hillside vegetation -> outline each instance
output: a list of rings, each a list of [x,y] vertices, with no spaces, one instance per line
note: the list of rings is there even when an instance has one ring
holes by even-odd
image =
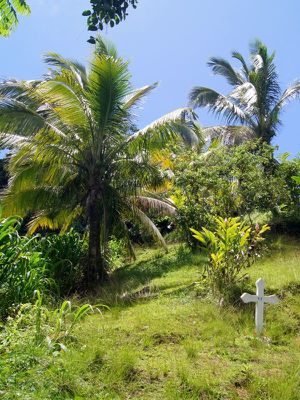
[[[237,288],[236,303],[231,306],[220,306],[203,284],[197,284],[205,262],[203,256],[190,253],[180,246],[174,246],[167,255],[160,250],[143,250],[135,263],[116,270],[111,281],[92,302],[109,305],[109,309],[88,317],[79,324],[69,339],[66,348],[54,351],[43,342],[37,347],[33,340],[34,330],[22,329],[22,320],[16,329],[12,343],[4,334],[1,346],[0,398],[8,399],[201,399],[298,400],[300,383],[300,258],[299,243],[291,239],[278,239],[274,245],[275,249],[249,270],[249,280],[240,290],[255,291],[255,279],[262,277],[266,280],[267,292],[279,294],[281,302],[275,306],[266,306],[266,329],[263,338],[256,337],[254,330],[254,305],[244,305],[239,302],[240,293]]]

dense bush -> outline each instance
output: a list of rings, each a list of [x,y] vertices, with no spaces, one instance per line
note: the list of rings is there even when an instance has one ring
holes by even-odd
[[[23,303],[33,302],[36,291],[41,292],[49,298],[56,298],[67,295],[77,290],[82,289],[85,277],[84,273],[86,269],[85,261],[86,249],[86,242],[77,232],[71,231],[63,235],[57,235],[53,234],[42,237],[38,235],[30,237],[20,235],[19,230],[22,224],[22,219],[17,217],[11,217],[0,221],[0,317],[5,317],[14,308]]]
[[[253,222],[252,217],[254,212],[270,212],[273,217],[279,218],[297,213],[299,209],[299,186],[292,178],[300,169],[300,159],[289,161],[285,157],[279,161],[274,158],[274,148],[259,141],[251,141],[239,146],[230,148],[226,147],[215,148],[204,154],[193,152],[189,152],[179,158],[174,170],[175,174],[174,182],[175,184],[174,197],[177,202],[179,211],[178,224],[187,242],[192,245],[193,243],[187,233],[190,227],[211,227],[215,216],[220,216],[224,218],[228,216],[246,218],[249,223]]]
[[[56,282],[56,286],[59,296],[67,296],[71,293],[80,290],[84,287],[86,266],[87,244],[84,237],[73,230],[71,230],[63,235],[49,234],[41,238],[38,244],[38,248],[46,261],[47,269],[50,276]]]
[[[238,218],[214,218],[215,227],[212,231],[205,228],[200,232],[191,228],[194,238],[201,243],[201,247],[209,254],[209,261],[206,268],[206,277],[215,294],[218,293],[224,296],[228,296],[230,292],[240,279],[244,277],[242,273],[245,269],[251,266],[259,255],[260,247],[261,242],[264,240],[262,236],[269,228],[266,224],[260,228],[257,224],[256,229],[252,229]]]
[[[280,172],[289,189],[290,202],[288,201],[284,202],[281,207],[274,210],[270,223],[273,232],[293,234],[300,235],[300,180],[295,179],[300,172],[300,158],[295,158],[291,160],[287,160],[287,154],[284,154],[281,158],[279,166]]]
[[[23,221],[19,218],[15,217],[11,217],[0,221],[0,317],[7,315],[9,309],[21,303],[29,302],[33,299],[35,290],[46,292],[54,289],[55,284],[47,269],[47,261],[38,250],[38,235],[30,238],[19,236],[18,229]]]

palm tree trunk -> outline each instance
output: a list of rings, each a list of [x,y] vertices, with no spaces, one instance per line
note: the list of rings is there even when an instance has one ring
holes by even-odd
[[[88,264],[88,268],[87,279],[89,287],[93,287],[98,284],[106,280],[107,276],[107,272],[105,266],[105,261],[102,256],[101,247],[101,213],[99,205],[99,201],[94,193],[90,199],[88,208],[89,230],[89,241]]]
[[[103,207],[103,217],[102,236],[102,250],[103,254],[104,268],[106,268],[107,267],[109,262],[108,257],[109,259],[108,237],[108,233],[109,229],[108,222],[108,218],[107,207],[105,202],[105,198],[102,199]]]

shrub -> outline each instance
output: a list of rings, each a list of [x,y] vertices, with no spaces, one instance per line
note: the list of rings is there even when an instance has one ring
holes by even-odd
[[[124,265],[125,261],[128,256],[128,249],[127,249],[125,241],[121,239],[118,239],[114,237],[112,237],[109,242],[108,247],[109,251],[108,258],[109,256],[108,263],[109,267],[111,271],[112,271],[121,267]]]
[[[2,318],[6,316],[11,308],[19,304],[29,302],[33,299],[35,290],[40,290],[44,292],[50,292],[55,286],[54,280],[50,278],[46,260],[38,249],[38,236],[29,237],[21,237],[18,232],[23,220],[15,216],[0,220],[0,317]]]
[[[41,238],[38,246],[41,253],[46,261],[48,271],[50,275],[56,283],[59,296],[67,296],[76,291],[82,290],[84,286],[87,261],[86,257],[87,251],[87,245],[85,237],[73,230],[61,235],[49,234]]]
[[[5,219],[0,220],[0,318],[6,317],[12,309],[23,303],[29,303],[33,301],[35,292],[38,291],[49,298],[56,298],[62,296],[66,296],[75,291],[80,290],[84,287],[84,283],[86,266],[86,242],[83,236],[72,230],[64,235],[58,235],[52,234],[44,236],[37,235],[30,237],[20,235],[19,232],[23,222],[22,218],[16,217],[10,217]]]
[[[206,268],[206,276],[214,292],[226,296],[237,282],[245,276],[241,274],[245,269],[250,267],[259,255],[260,245],[263,240],[263,234],[270,229],[268,225],[264,225],[260,228],[257,224],[253,230],[238,218],[231,218],[225,219],[218,217],[215,220],[215,227],[214,231],[203,228],[201,232],[194,229],[190,229],[195,239],[200,242],[201,246],[209,255],[209,261]]]

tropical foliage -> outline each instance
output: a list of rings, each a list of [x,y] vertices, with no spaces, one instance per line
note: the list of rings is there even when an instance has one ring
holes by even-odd
[[[138,0],[92,0],[91,3],[92,10],[87,10],[83,11],[83,16],[87,17],[88,30],[91,31],[103,30],[104,25],[108,25],[112,27],[119,24],[121,21],[125,20],[128,15],[128,9],[130,5],[135,9],[137,6]],[[95,39],[92,35],[88,41],[93,44],[97,42]]]
[[[103,30],[104,25],[108,25],[112,27],[119,24],[121,21],[125,20],[128,15],[128,9],[130,5],[135,9],[137,6],[138,0],[90,0],[90,5],[93,10],[84,10],[82,14],[83,16],[87,17],[87,22],[88,30],[91,31]],[[29,6],[26,0],[0,0],[0,35],[5,36],[9,36],[12,31],[18,26],[18,14],[23,15],[29,15],[31,11]],[[95,44],[96,40],[92,35],[88,41],[89,43]]]
[[[18,14],[23,15],[30,15],[30,8],[26,0],[0,0],[0,35],[4,36],[8,36],[14,30],[18,24]]]
[[[49,54],[44,58],[51,68],[47,80],[30,82],[4,82],[0,88],[3,97],[0,103],[0,124],[2,145],[15,148],[9,164],[10,181],[3,200],[5,214],[25,215],[33,213],[29,226],[30,233],[42,228],[67,230],[78,216],[83,215],[89,225],[89,245],[88,282],[94,283],[106,277],[109,237],[116,232],[128,238],[126,219],[141,221],[153,235],[164,245],[164,241],[159,231],[143,211],[154,208],[174,215],[175,208],[168,200],[159,198],[151,193],[163,184],[166,178],[157,165],[150,162],[150,151],[161,147],[170,140],[185,140],[192,144],[198,140],[193,111],[187,108],[177,110],[166,115],[144,128],[134,132],[134,109],[144,97],[155,88],[156,84],[133,90],[131,85],[127,62],[118,57],[115,48],[99,39],[88,71],[80,63],[66,59],[54,53]]]
[[[40,236],[35,248],[42,256],[46,263],[46,270],[49,277],[56,283],[51,293],[52,297],[64,297],[69,296],[75,292],[81,292],[86,289],[86,278],[87,250],[88,243],[85,236],[80,234],[73,229],[63,234],[58,235],[54,233],[48,233]]]
[[[207,136],[211,138],[217,137],[221,139],[224,144],[233,144],[240,143],[247,139],[260,138],[269,144],[276,135],[281,122],[280,117],[282,111],[289,102],[300,96],[300,81],[298,80],[282,92],[275,63],[275,53],[270,54],[267,47],[258,39],[250,48],[250,55],[251,63],[249,64],[239,52],[233,52],[231,57],[239,62],[241,68],[237,69],[226,60],[222,58],[214,57],[209,60],[208,65],[214,74],[222,76],[232,88],[229,94],[225,95],[206,87],[194,87],[190,93],[190,102],[195,107],[205,107],[216,116],[224,119],[227,125],[209,127],[205,129]]]
[[[85,288],[86,265],[87,261],[86,252],[87,245],[86,240],[73,230],[61,235],[52,234],[44,235],[22,236],[19,232],[23,229],[24,223],[20,217],[11,217],[0,220],[0,319],[12,313],[24,303],[35,302],[37,291],[44,296],[44,300],[52,301],[69,296],[75,292],[82,293]]]
[[[19,236],[18,230],[22,222],[20,218],[10,217],[0,221],[0,314],[0,318],[6,316],[9,311],[20,304],[33,301],[35,289],[47,293],[55,286],[55,282],[48,276],[46,260],[38,250],[37,247],[38,236],[34,236],[31,238]]]
[[[95,47],[88,67],[55,53],[44,56],[49,69],[43,79],[31,81],[6,80],[0,82],[0,149],[10,150],[0,164],[0,348],[1,358],[0,397],[53,399],[72,398],[119,398],[152,397],[155,392],[159,398],[263,398],[298,399],[299,377],[294,347],[299,335],[299,252],[289,237],[287,246],[274,235],[268,247],[273,252],[279,249],[278,256],[265,258],[246,274],[262,252],[265,233],[271,228],[273,234],[283,227],[300,232],[300,158],[290,159],[288,154],[278,155],[270,143],[277,134],[282,108],[300,94],[300,81],[281,92],[273,56],[262,42],[256,41],[251,49],[251,64],[247,63],[240,53],[232,53],[242,68],[236,69],[224,59],[212,58],[209,64],[215,74],[224,76],[233,89],[226,97],[208,88],[197,87],[190,93],[191,107],[184,107],[165,115],[142,129],[137,126],[136,113],[144,99],[158,84],[154,84],[133,90],[128,63],[119,57],[113,45],[91,36],[89,40]],[[269,315],[267,336],[263,341],[252,336],[252,314],[245,308],[235,306],[243,289],[252,290],[256,277],[264,275],[269,286],[282,294],[279,308]],[[102,30],[105,24],[112,27],[125,19],[130,5],[136,8],[137,0],[90,0],[91,10],[84,11],[90,31]],[[25,0],[0,0],[0,34],[8,35],[18,22],[17,13],[30,13]],[[195,107],[205,107],[226,121],[224,126],[200,128],[194,111]],[[266,369],[278,359],[278,350],[286,362],[265,377],[258,371],[256,381],[252,372]],[[232,304],[222,310],[216,305],[215,297]],[[155,240],[169,252],[146,248],[153,246]],[[209,368],[203,375],[198,365],[203,364],[203,355]],[[100,304],[90,305],[88,296],[101,298]],[[265,353],[260,366],[252,355]],[[84,322],[83,318],[96,312],[101,315]],[[241,360],[251,366],[241,372]],[[220,375],[220,361],[228,367]],[[147,302],[139,302],[129,310],[131,304],[146,297]],[[167,246],[174,239],[181,243]],[[233,341],[236,354],[231,358]],[[156,363],[148,363],[151,355]],[[280,346],[274,353],[271,347]]]
[[[217,147],[205,153],[188,152],[178,157],[174,170],[174,176],[173,200],[178,208],[177,222],[183,237],[191,246],[196,244],[187,233],[190,226],[202,226],[211,227],[215,216],[228,217],[240,216],[252,224],[255,219],[255,214],[264,213],[268,215],[269,224],[278,224],[291,219],[295,221],[300,208],[299,193],[299,185],[293,180],[293,176],[298,174],[300,167],[300,161],[298,157],[290,161],[285,155],[275,160],[273,147],[259,140],[246,142],[242,145],[231,148],[224,146]]]
[[[204,227],[199,231],[192,228],[190,229],[194,238],[199,241],[201,246],[209,254],[209,262],[206,268],[206,272],[207,278],[215,291],[223,295],[229,292],[237,281],[244,277],[240,275],[245,269],[250,267],[259,255],[259,246],[263,240],[263,234],[270,229],[267,224],[260,227],[257,224],[254,230],[238,218],[227,218],[223,219],[218,216],[215,220],[215,227],[213,231],[209,230]]]

